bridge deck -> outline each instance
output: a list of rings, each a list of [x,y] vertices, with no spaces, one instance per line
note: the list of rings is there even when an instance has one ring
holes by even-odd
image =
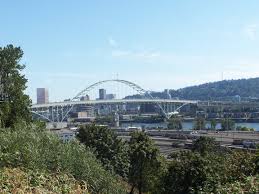
[[[164,99],[114,99],[112,100],[98,100],[80,101],[71,101],[57,102],[45,104],[33,104],[31,108],[44,108],[51,107],[64,106],[81,105],[85,104],[89,105],[102,104],[110,104],[137,103],[171,103],[190,104],[197,104],[198,102],[199,101],[186,100],[182,100]]]

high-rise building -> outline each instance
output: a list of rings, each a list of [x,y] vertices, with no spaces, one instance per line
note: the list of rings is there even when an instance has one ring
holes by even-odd
[[[82,96],[80,99],[80,101],[89,101],[90,99],[89,95],[84,95],[86,96]]]
[[[49,93],[47,88],[37,88],[37,104],[42,104],[49,103]]]
[[[111,100],[116,98],[116,94],[107,94],[106,97],[107,100]]]
[[[99,89],[99,99],[102,100],[106,99],[106,90],[104,89]]]

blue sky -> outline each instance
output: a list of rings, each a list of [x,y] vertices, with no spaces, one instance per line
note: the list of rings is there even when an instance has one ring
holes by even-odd
[[[50,100],[56,101],[71,97],[88,85],[100,80],[115,78],[117,73],[120,79],[124,79],[135,82],[148,90],[162,90],[166,88],[175,89],[205,82],[221,80],[222,74],[225,79],[231,79],[255,77],[259,76],[259,14],[258,10],[259,0],[217,0],[213,1],[201,0],[187,0],[183,1],[177,0],[106,0],[73,0],[46,0],[42,1],[32,0],[14,1],[0,0],[0,47],[10,43],[23,48],[25,54],[22,61],[26,66],[25,75],[29,79],[27,91],[35,102],[36,87],[47,87],[50,91]]]

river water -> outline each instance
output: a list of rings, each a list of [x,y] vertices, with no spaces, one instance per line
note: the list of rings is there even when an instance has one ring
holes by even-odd
[[[121,127],[125,128],[130,127],[140,127],[148,129],[149,128],[165,128],[167,127],[167,123],[163,122],[164,123],[121,123]],[[259,123],[249,123],[246,122],[242,123],[235,123],[236,127],[239,126],[244,127],[253,128],[257,131],[259,131]],[[182,122],[183,128],[183,129],[188,130],[193,129],[194,123],[195,122]],[[221,128],[221,124],[219,122],[216,127],[216,129],[220,129]],[[206,128],[210,128],[210,122],[206,123]]]

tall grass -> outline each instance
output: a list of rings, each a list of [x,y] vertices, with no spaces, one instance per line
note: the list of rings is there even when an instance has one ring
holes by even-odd
[[[75,180],[72,176],[65,174],[59,173],[51,174],[33,171],[28,169],[24,171],[23,169],[15,168],[2,168],[0,171],[0,194],[8,194],[13,193],[20,194],[24,193],[43,194],[55,194],[59,193],[66,194],[75,194],[73,193],[82,194],[89,194],[87,189],[87,185],[85,185],[81,182]]]
[[[62,143],[59,138],[49,132],[46,132],[37,128],[23,125],[19,125],[14,129],[0,129],[0,167],[20,167],[38,171],[59,172],[67,173],[73,175],[78,180],[82,180],[86,182],[91,193],[114,194],[121,194],[126,192],[121,185],[119,179],[105,171],[94,155],[76,140],[69,143]]]

